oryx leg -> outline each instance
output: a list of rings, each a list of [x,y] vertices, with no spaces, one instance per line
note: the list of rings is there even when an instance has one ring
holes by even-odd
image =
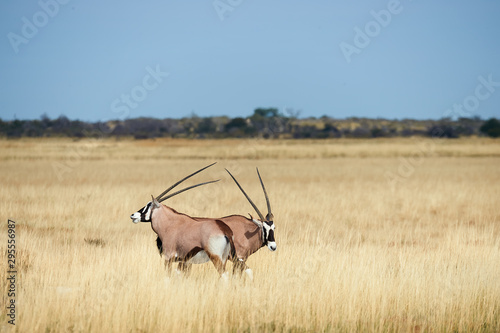
[[[253,273],[251,269],[246,265],[246,260],[241,258],[237,258],[237,259],[233,261],[233,274],[237,274],[241,276],[244,271],[251,280],[253,279]]]
[[[174,261],[173,259],[169,259],[165,258],[164,262],[164,266],[166,270],[168,275],[171,275],[172,271],[172,268]]]
[[[216,255],[209,253],[208,255],[213,264],[220,275],[224,274],[225,270],[225,261],[221,261],[223,260],[217,255]]]
[[[209,248],[204,250],[220,275],[223,279],[227,279],[227,274],[225,271],[225,266],[231,250],[231,246],[226,236],[214,238],[210,240]]]
[[[228,277],[225,268],[227,260],[227,258],[225,259],[222,258],[218,255],[207,252],[208,255],[214,266],[218,272],[221,278],[225,281],[227,281]]]
[[[185,262],[180,262],[178,265],[177,271],[186,275],[189,275],[190,272],[192,267],[192,264]]]
[[[246,268],[247,268],[246,264],[244,260],[240,258],[236,258],[233,262],[233,274],[237,274],[241,275]]]

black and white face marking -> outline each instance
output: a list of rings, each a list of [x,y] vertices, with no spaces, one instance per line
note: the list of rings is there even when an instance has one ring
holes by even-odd
[[[267,222],[266,220],[263,224],[264,241],[267,246],[268,246],[269,250],[274,251],[277,249],[276,241],[275,240],[274,233],[275,227],[272,221]]]
[[[151,200],[150,202],[146,203],[148,204],[130,216],[130,219],[131,217],[133,223],[144,222],[151,222],[152,204]]]

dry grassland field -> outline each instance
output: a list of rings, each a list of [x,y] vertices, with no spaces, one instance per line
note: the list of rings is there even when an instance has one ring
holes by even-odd
[[[97,140],[44,139],[0,140],[0,207],[2,223],[0,245],[2,266],[0,332],[359,332],[500,332],[500,141],[479,138],[450,140],[412,139],[296,141],[239,140]],[[219,217],[235,213],[246,215],[253,210],[223,168],[229,168],[263,212],[265,201],[254,167],[259,167],[271,200],[276,228],[277,252],[262,248],[247,261],[254,274],[254,281],[232,275],[232,263],[228,263],[229,281],[222,281],[211,263],[194,266],[189,276],[168,275],[155,245],[156,236],[148,223],[132,224],[129,216],[180,178],[214,161],[219,163],[188,181],[186,185],[218,178],[222,181],[192,190],[163,202],[178,211],[195,216]],[[15,280],[11,283],[8,262],[8,219],[15,221]],[[9,303],[15,301],[15,326],[9,323]],[[14,286],[15,297],[8,296]]]

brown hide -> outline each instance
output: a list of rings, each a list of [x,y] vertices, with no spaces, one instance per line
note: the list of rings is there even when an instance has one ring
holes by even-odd
[[[171,260],[182,261],[187,260],[193,256],[199,251],[204,250],[209,254],[207,250],[208,244],[210,237],[225,236],[229,239],[233,238],[231,230],[224,230],[219,224],[221,223],[212,220],[207,223],[198,223],[192,218],[186,215],[178,213],[174,210],[162,204],[160,207],[153,210],[151,218],[151,226],[160,239],[164,255],[167,260]]]
[[[234,236],[234,245],[236,252],[237,258],[245,260],[263,246],[262,235],[262,230],[258,227],[249,219],[240,215],[232,215],[216,219],[225,223],[231,229]],[[196,217],[194,219],[199,222],[209,222],[215,220],[210,218]]]

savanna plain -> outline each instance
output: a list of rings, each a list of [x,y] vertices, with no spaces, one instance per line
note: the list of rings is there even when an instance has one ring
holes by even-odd
[[[412,138],[400,139],[300,141],[274,140],[188,140],[42,139],[0,140],[0,207],[2,222],[0,245],[2,268],[0,279],[2,305],[0,331],[33,332],[241,332],[499,332],[500,325],[500,141],[481,138],[449,140]],[[211,263],[194,266],[189,276],[168,275],[155,245],[156,236],[147,222],[134,225],[128,217],[180,178],[214,161],[219,163],[187,181],[185,186],[217,178],[222,180],[181,194],[163,203],[191,216],[219,217],[231,214],[255,213],[223,168],[229,168],[262,211],[266,211],[265,200],[254,168],[258,166],[269,194],[275,218],[277,252],[262,248],[246,262],[254,271],[253,281],[232,274],[232,264],[228,262],[229,281],[222,281]],[[7,219],[16,221],[16,326],[9,325],[5,305],[8,300],[7,259]]]

